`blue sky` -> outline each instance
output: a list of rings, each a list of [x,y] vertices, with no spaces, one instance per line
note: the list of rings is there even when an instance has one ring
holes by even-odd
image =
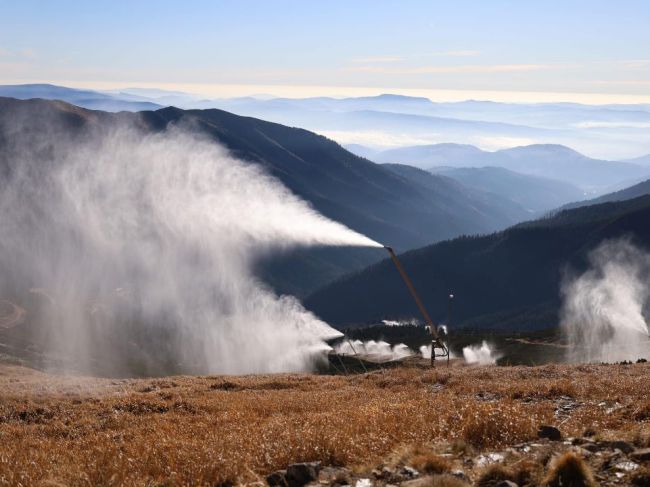
[[[95,88],[138,86],[176,89],[218,96],[264,93],[294,96],[372,94],[387,91],[409,94],[429,94],[435,98],[462,99],[473,98],[541,101],[557,99],[571,101],[650,101],[650,0],[577,0],[331,1],[248,0],[230,1],[66,1],[0,0],[0,83],[46,82]]]

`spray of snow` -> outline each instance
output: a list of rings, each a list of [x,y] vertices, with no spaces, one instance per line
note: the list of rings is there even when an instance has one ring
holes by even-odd
[[[385,341],[381,341],[370,340],[364,342],[360,340],[348,341],[350,340],[344,340],[335,347],[335,352],[341,355],[357,356],[370,361],[379,362],[398,360],[414,355],[414,353],[409,347],[404,344],[397,344],[393,346]]]
[[[501,355],[497,353],[492,345],[485,341],[483,341],[480,346],[478,345],[471,345],[463,348],[463,357],[468,364],[489,365],[495,364]]]
[[[261,255],[292,246],[325,245],[376,246],[380,244],[322,216],[256,165],[238,160],[217,144],[174,127],[153,135],[130,125],[96,131],[82,140],[41,133],[36,144],[28,128],[15,128],[0,157],[0,295],[19,294],[38,300],[39,311],[31,320],[40,322],[32,339],[52,356],[72,364],[74,369],[113,374],[156,374],[174,372],[239,373],[309,370],[325,348],[322,339],[341,335],[288,296],[278,296],[253,276],[253,263]],[[38,287],[50,302],[28,291]]]
[[[649,332],[647,319],[650,303],[650,254],[634,245],[627,239],[618,239],[604,242],[589,255],[590,268],[581,275],[567,278],[562,288],[563,304],[561,312],[561,327],[568,340],[568,360],[574,362],[610,362],[643,358],[650,359],[650,349]]]
[[[419,324],[418,320],[413,319],[411,320],[398,321],[394,320],[382,320],[382,324],[386,326],[416,326]]]
[[[425,359],[430,359],[431,357],[431,345],[422,345],[419,349],[421,357]],[[453,353],[451,349],[449,349],[449,358],[452,359],[457,358],[455,354]]]

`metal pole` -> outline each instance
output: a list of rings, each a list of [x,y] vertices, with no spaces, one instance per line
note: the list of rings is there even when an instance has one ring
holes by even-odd
[[[448,307],[447,331],[447,346],[449,346],[449,336],[452,324],[452,310],[453,306],[454,294],[450,292],[449,296]],[[447,362],[449,366],[450,355],[449,352],[447,356]]]
[[[426,325],[428,326],[433,337],[437,339],[437,331],[433,322],[418,295],[411,280],[406,273],[396,255],[391,247],[385,246],[389,253],[402,278],[406,284],[420,311],[425,320]]]
[[[448,349],[444,343],[440,341],[437,329],[422,302],[412,282],[406,273],[395,253],[391,247],[385,246],[386,250],[389,252],[390,256],[402,278],[406,284],[419,309],[420,312],[424,318],[426,325],[429,329],[432,337],[431,346],[431,366],[435,368],[435,360],[436,354],[435,350],[437,345],[444,351],[442,356],[446,355],[449,360],[449,354]]]

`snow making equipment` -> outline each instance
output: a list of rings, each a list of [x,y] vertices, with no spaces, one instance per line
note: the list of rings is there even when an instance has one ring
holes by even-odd
[[[431,366],[435,366],[436,357],[445,358],[449,364],[449,350],[447,346],[442,340],[434,323],[423,304],[411,280],[408,276],[392,248],[388,246],[383,246],[389,253],[392,260],[401,276],[408,288],[418,308],[424,319],[426,327],[431,335]]]

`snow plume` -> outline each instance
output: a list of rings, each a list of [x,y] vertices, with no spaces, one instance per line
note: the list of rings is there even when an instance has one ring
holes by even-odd
[[[421,345],[419,349],[422,358],[426,359],[430,359],[431,357],[431,345]],[[453,353],[451,349],[449,349],[449,358],[451,359],[456,358],[455,354]],[[440,353],[440,350],[438,350],[438,353]]]
[[[409,347],[404,344],[397,344],[393,346],[385,341],[379,341],[371,340],[364,342],[360,340],[348,341],[350,340],[344,340],[335,347],[336,354],[344,355],[357,356],[366,360],[377,362],[383,362],[402,359],[414,355],[414,353]]]
[[[650,303],[650,254],[642,250],[626,239],[618,239],[604,242],[589,255],[590,269],[581,275],[566,279],[562,288],[563,302],[561,313],[561,327],[568,340],[568,359],[573,362],[610,362],[643,358],[650,359],[650,343],[647,319]]]
[[[419,321],[415,319],[411,319],[411,320],[400,321],[394,320],[383,320],[381,321],[383,325],[388,326],[415,326],[419,325]]]
[[[470,364],[487,365],[495,364],[500,357],[500,355],[495,351],[494,347],[484,340],[481,345],[471,345],[463,348],[463,356],[466,362]]]
[[[32,299],[29,328],[32,340],[53,360],[60,360],[64,367],[105,374],[158,374],[174,372],[243,373],[310,370],[325,347],[321,339],[341,335],[302,307],[292,296],[277,296],[251,274],[254,260],[277,249],[301,245],[381,246],[374,241],[320,215],[256,165],[237,160],[214,142],[174,127],[153,135],[126,124],[83,138],[48,136],[38,144],[20,141],[21,134],[35,135],[28,127],[17,131],[0,156],[0,293]],[[31,288],[41,289],[52,301],[39,298],[40,294],[27,292]]]

